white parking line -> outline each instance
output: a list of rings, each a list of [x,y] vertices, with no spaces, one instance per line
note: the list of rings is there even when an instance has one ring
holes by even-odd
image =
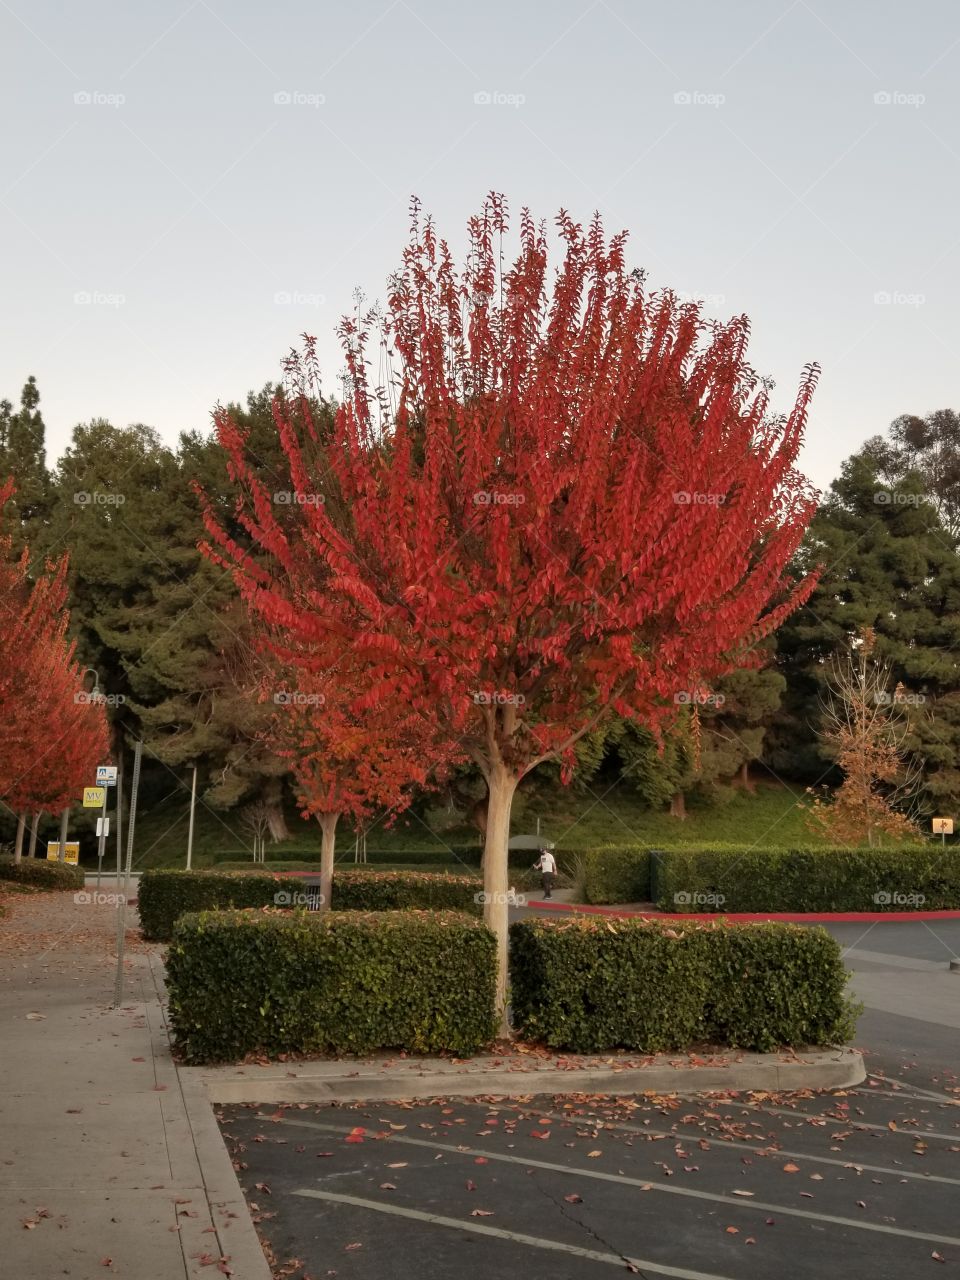
[[[384,1141],[388,1143],[419,1146],[451,1154],[473,1157],[482,1156],[489,1160],[520,1165],[526,1168],[538,1168],[552,1172],[639,1187],[652,1192],[691,1198],[730,1205],[742,1209],[779,1213],[784,1215],[900,1237],[960,1247],[960,1238],[933,1233],[913,1231],[877,1223],[794,1208],[752,1198],[748,1200],[679,1186],[655,1183],[648,1179],[638,1178],[499,1153],[490,1150],[447,1144],[391,1133]],[[350,1128],[285,1117],[281,1124],[346,1135]]]
[[[960,1186],[960,1179],[865,1163],[856,1159],[842,1160],[787,1149],[777,1146],[776,1155],[835,1166],[841,1168],[883,1173],[901,1179]],[[719,1136],[708,1130],[698,1130],[703,1138],[712,1145],[725,1145],[745,1153],[759,1154],[761,1149],[769,1148],[774,1142],[766,1143],[754,1135],[741,1138]],[[666,1131],[614,1122],[603,1122],[601,1133],[611,1129],[639,1135],[648,1135],[655,1138],[670,1138],[682,1143],[690,1140],[691,1135],[684,1135],[674,1130]],[[577,1122],[560,1113],[543,1112],[538,1114],[555,1121],[563,1121],[569,1124]]]
[[[730,1280],[717,1274],[680,1268],[628,1256],[601,1252],[483,1224],[471,1219],[463,1220],[353,1196],[304,1188],[293,1192],[294,1195],[343,1204],[476,1234],[489,1236],[537,1248],[560,1252],[586,1259],[616,1266],[623,1270],[627,1262],[642,1273],[649,1273],[681,1280]]]
[[[953,1134],[915,1127],[899,1127],[895,1130],[890,1130],[889,1125],[868,1122],[852,1115],[840,1116],[817,1113],[808,1113],[787,1108],[770,1107],[763,1104],[738,1103],[737,1107],[750,1107],[770,1114],[809,1120],[823,1120],[830,1124],[843,1126],[847,1125],[856,1129],[871,1130],[879,1130],[893,1135],[927,1139],[932,1138],[953,1143],[960,1143],[960,1127]],[[907,1122],[903,1120],[902,1124],[906,1126]]]
[[[862,1086],[847,1090],[846,1092],[863,1096],[890,1098],[904,1098],[917,1101],[934,1101],[960,1107],[960,1097],[926,1089],[911,1083],[898,1088],[895,1082],[886,1077],[872,1076],[889,1087],[881,1089]]]

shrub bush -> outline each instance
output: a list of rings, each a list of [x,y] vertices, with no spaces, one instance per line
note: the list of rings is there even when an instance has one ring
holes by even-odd
[[[296,905],[296,895],[303,892],[302,876],[261,873],[157,870],[143,872],[137,894],[143,936],[150,941],[170,941],[176,920],[185,913],[211,909]],[[331,905],[334,910],[390,910],[410,907],[464,910],[478,915],[483,910],[474,900],[482,886],[477,878],[435,873],[338,869],[335,873]]]
[[[167,959],[171,1020],[178,1047],[189,1063],[236,1060],[250,1053],[367,1053],[379,1049],[472,1054],[490,1042],[496,1030],[495,1003],[496,944],[493,934],[475,918],[454,912],[317,913],[260,911],[218,911],[184,915],[178,922]]]
[[[84,873],[82,869],[68,864],[30,858],[17,863],[10,859],[0,859],[0,880],[12,881],[49,890],[80,890],[84,888]]]
[[[653,921],[597,921],[580,918],[562,921],[526,919],[511,926],[511,978],[514,1025],[521,1036],[567,1051],[604,1052],[623,1047],[648,1053],[691,1048],[706,1043],[767,1052],[782,1046],[840,1044],[853,1036],[855,1009],[844,993],[847,979],[840,946],[825,930],[777,923],[726,926],[715,922],[672,924]]]
[[[608,846],[591,849],[583,856],[583,891],[584,901],[591,904],[601,904],[647,902],[651,900],[651,859],[649,850],[638,846]]]
[[[670,850],[661,856],[657,904],[664,910],[685,912],[842,911],[856,912],[960,909],[960,854],[932,846],[908,849],[726,849]]]

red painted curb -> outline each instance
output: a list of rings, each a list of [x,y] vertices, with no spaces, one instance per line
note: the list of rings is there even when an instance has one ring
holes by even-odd
[[[880,923],[886,922],[960,919],[960,910],[889,912],[782,913],[669,913],[656,910],[636,911],[604,906],[528,900],[527,906],[562,912],[605,915],[621,918],[640,918],[681,921],[685,920],[716,921],[720,920],[732,923],[776,921],[806,923],[823,922],[827,923],[858,922]]]

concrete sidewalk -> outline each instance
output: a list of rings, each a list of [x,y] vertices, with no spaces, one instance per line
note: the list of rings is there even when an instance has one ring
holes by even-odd
[[[112,1008],[116,967],[116,916],[113,907],[74,902],[72,893],[6,896],[7,915],[0,921],[0,1014],[3,1024],[0,1064],[4,1086],[0,1099],[0,1224],[4,1273],[28,1280],[67,1276],[72,1280],[98,1280],[111,1275],[128,1280],[195,1280],[223,1273],[244,1280],[270,1280],[270,1274],[208,1102],[180,1083],[171,1056],[149,955],[134,932],[128,932],[123,1004]]]

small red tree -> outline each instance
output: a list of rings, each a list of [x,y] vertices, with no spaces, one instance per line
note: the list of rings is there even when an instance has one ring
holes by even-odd
[[[321,904],[327,908],[332,900],[336,834],[339,818],[346,816],[359,823],[375,817],[394,818],[407,807],[416,789],[426,787],[431,779],[452,757],[451,751],[437,741],[425,719],[409,708],[381,705],[359,714],[354,709],[360,692],[350,679],[357,676],[348,661],[342,660],[329,672],[311,677],[300,671],[296,688],[272,695],[279,708],[272,731],[279,752],[290,761],[303,817],[318,819],[321,830]]]
[[[748,319],[713,324],[671,292],[651,293],[625,262],[623,234],[608,241],[597,219],[585,231],[563,212],[556,221],[565,252],[551,281],[546,231],[523,212],[517,261],[502,271],[499,245],[508,225],[502,199],[491,197],[470,224],[466,266],[458,274],[447,246],[414,209],[412,238],[390,289],[386,315],[342,321],[349,393],[324,439],[309,410],[318,389],[311,342],[287,363],[292,388],[274,407],[294,491],[315,497],[277,513],[239,430],[225,412],[214,415],[244,500],[238,516],[259,550],[256,563],[211,516],[208,528],[233,566],[250,607],[307,652],[348,646],[367,671],[368,692],[356,704],[400,702],[462,742],[490,788],[484,866],[487,921],[499,936],[501,1008],[506,998],[508,847],[511,803],[519,780],[547,757],[572,762],[572,746],[612,711],[656,729],[675,713],[677,691],[701,689],[734,666],[737,654],[773,631],[813,586],[788,584],[785,569],[813,512],[815,494],[795,467],[817,368],[808,366],[789,414],[773,416],[766,387],[747,363]],[[392,370],[384,387],[370,388],[368,347],[378,337]]]
[[[74,646],[66,637],[69,615],[65,607],[67,558],[50,564],[31,581],[28,571],[29,551],[13,556],[13,534],[5,528],[0,534],[0,598],[4,614],[0,635],[0,770],[5,781],[3,800],[20,818],[16,853],[19,858],[26,815],[58,810],[75,804],[82,786],[93,781],[96,765],[107,760],[109,738],[104,706],[84,690],[83,674],[74,658]],[[13,495],[14,487],[11,479],[0,488],[0,510]]]

